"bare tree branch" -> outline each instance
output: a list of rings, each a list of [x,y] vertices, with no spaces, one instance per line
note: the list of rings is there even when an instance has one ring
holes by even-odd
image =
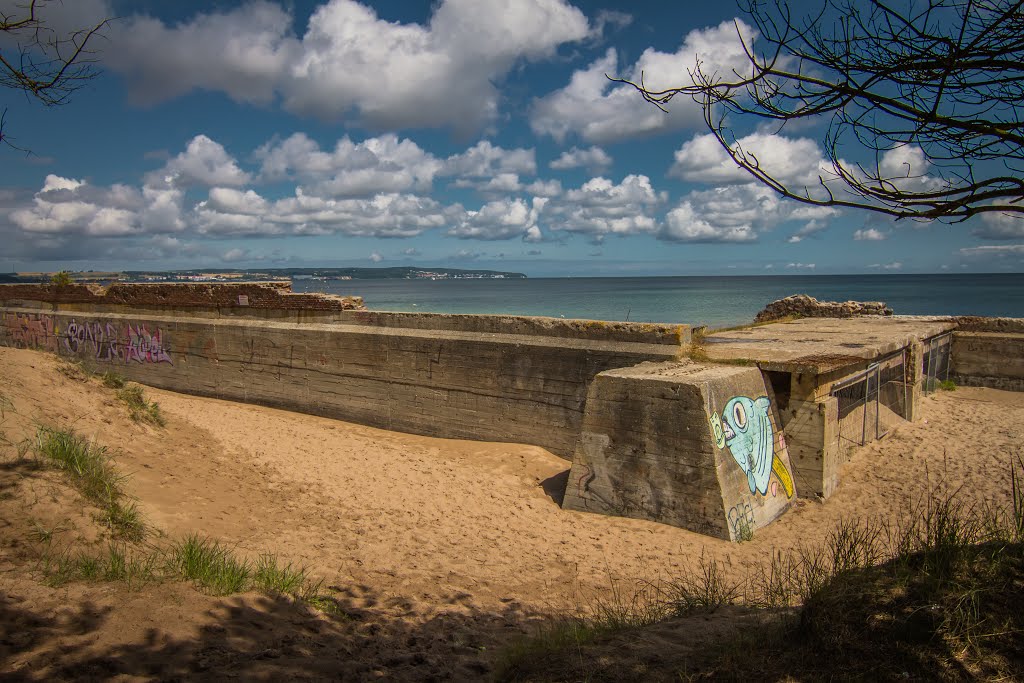
[[[706,124],[732,159],[752,176],[784,196],[811,205],[860,208],[902,218],[959,222],[981,213],[998,212],[1024,215],[1024,121],[1024,0],[926,0],[901,3],[899,10],[882,0],[827,0],[821,12],[803,20],[795,19],[785,0],[748,0],[744,8],[766,47],[755,51],[753,36],[743,35],[740,22],[735,25],[746,54],[746,69],[725,74],[708,71],[700,61],[689,74],[692,84],[656,91],[626,79],[611,79],[634,86],[647,101],[663,109],[677,95],[689,96],[703,108]],[[824,152],[832,167],[814,187],[792,186],[780,180],[738,144],[728,122],[735,115],[752,115],[784,123],[804,119],[825,121]],[[925,166],[894,174],[883,169],[884,153],[907,145],[922,150]],[[844,161],[840,153],[854,148],[874,155],[873,168]]]
[[[96,75],[94,51],[90,48],[110,22],[106,19],[92,26],[74,30],[69,33],[59,31],[46,22],[45,15],[48,0],[32,0],[14,5],[13,10],[0,11],[0,87],[19,91],[47,106],[55,106],[65,103],[73,93]],[[0,116],[0,141],[19,150],[4,133],[4,116]]]

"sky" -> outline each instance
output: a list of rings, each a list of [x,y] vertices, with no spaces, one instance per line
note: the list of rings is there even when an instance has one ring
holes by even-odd
[[[654,0],[327,0],[255,1],[68,0],[47,5],[45,20],[58,31],[114,18],[96,47],[96,76],[61,106],[48,108],[9,89],[0,91],[5,134],[31,154],[0,145],[0,271],[412,266],[495,269],[539,276],[1000,272],[1024,270],[1024,221],[994,214],[957,224],[898,222],[871,212],[815,207],[780,198],[735,167],[707,131],[698,105],[677,98],[665,113],[605,75],[639,79],[656,88],[684,84],[697,58],[711,69],[728,69],[744,60],[736,31],[751,32],[734,1],[689,3]],[[751,121],[740,139],[783,179],[815,181],[823,160],[820,131],[808,126],[772,130]],[[882,163],[922,165],[912,149],[899,149]],[[20,0],[0,0],[0,10],[10,11]]]

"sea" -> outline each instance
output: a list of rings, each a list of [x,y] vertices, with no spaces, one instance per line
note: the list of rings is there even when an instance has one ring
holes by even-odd
[[[967,315],[1024,317],[1024,274],[886,275],[715,276],[488,279],[296,280],[292,285],[295,292],[319,292],[362,296],[369,310],[477,314],[502,314],[590,319],[596,320],[683,323],[717,328],[749,323],[766,304],[792,294],[804,294],[827,301],[884,301],[899,315]]]

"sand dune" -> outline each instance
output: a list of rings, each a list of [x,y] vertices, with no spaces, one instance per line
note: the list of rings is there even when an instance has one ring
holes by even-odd
[[[855,450],[837,493],[827,502],[804,501],[748,543],[733,544],[654,523],[563,511],[558,504],[570,465],[540,447],[424,438],[272,409],[146,389],[168,418],[165,429],[134,424],[108,388],[62,375],[55,356],[0,347],[0,392],[4,407],[0,429],[12,444],[32,436],[38,424],[68,426],[110,448],[148,522],[168,539],[199,531],[233,546],[248,557],[270,552],[305,566],[339,597],[353,618],[340,623],[289,601],[251,594],[215,599],[183,584],[159,584],[132,591],[118,584],[75,584],[56,589],[45,586],[31,570],[35,529],[60,527],[64,542],[98,542],[88,507],[52,473],[0,468],[0,671],[29,678],[123,675],[127,677],[307,675],[317,677],[479,678],[488,672],[502,643],[526,631],[532,620],[573,611],[614,582],[661,578],[695,566],[702,554],[726,561],[739,572],[775,551],[819,541],[836,520],[854,515],[897,517],[936,487],[957,492],[965,501],[1005,503],[1010,491],[1010,458],[1024,453],[1024,394],[965,388],[924,398],[925,421],[904,425],[881,441]],[[7,444],[4,457],[9,461],[16,447]]]

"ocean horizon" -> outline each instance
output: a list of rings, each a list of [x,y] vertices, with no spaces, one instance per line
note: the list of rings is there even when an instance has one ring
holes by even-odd
[[[531,278],[524,279],[374,280],[295,280],[292,285],[295,292],[317,292],[362,296],[369,310],[442,313],[544,316],[600,320],[675,323],[721,327],[748,323],[769,302],[794,294],[805,294],[827,301],[884,301],[898,315],[966,315],[1024,317],[1024,273],[1006,274],[940,274],[694,276]]]

